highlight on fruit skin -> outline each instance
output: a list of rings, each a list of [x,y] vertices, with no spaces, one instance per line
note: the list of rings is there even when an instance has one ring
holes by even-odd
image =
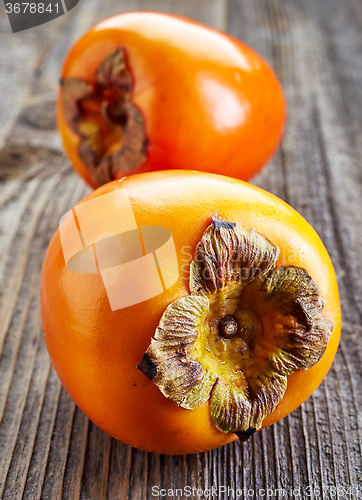
[[[93,187],[132,174],[156,170],[185,168],[228,175],[245,180],[250,179],[266,164],[279,145],[285,124],[286,107],[282,88],[274,72],[263,58],[244,43],[226,34],[186,18],[169,14],[150,12],[132,12],[115,16],[97,24],[78,40],[67,55],[61,74],[58,102],[58,126],[65,149],[75,169]]]
[[[188,454],[209,450],[239,439],[243,440],[284,417],[305,401],[319,385],[330,368],[339,344],[341,320],[337,282],[329,256],[317,234],[301,215],[275,196],[247,183],[218,175],[186,171],[162,171],[131,176],[102,186],[76,205],[62,220],[50,243],[43,266],[41,281],[41,310],[44,336],[51,360],[63,386],[80,409],[104,431],[127,444],[151,452],[170,454]]]

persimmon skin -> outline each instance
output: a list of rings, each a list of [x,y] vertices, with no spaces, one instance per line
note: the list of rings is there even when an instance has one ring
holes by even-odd
[[[125,443],[150,452],[170,454],[189,454],[213,449],[237,439],[234,434],[225,434],[216,429],[209,414],[208,403],[194,410],[185,410],[163,396],[159,389],[136,368],[152,337],[162,315],[168,304],[189,293],[188,281],[189,277],[188,266],[194,255],[195,248],[213,215],[255,230],[280,247],[280,256],[276,265],[293,265],[305,268],[318,284],[325,303],[324,316],[333,322],[335,326],[325,352],[320,361],[310,369],[299,371],[288,377],[288,386],[285,396],[274,412],[264,420],[264,428],[284,417],[306,400],[319,385],[331,366],[338,346],[341,328],[341,315],[337,283],[333,267],[326,250],[317,234],[301,215],[280,199],[259,188],[238,180],[212,174],[186,171],[164,171],[133,176],[108,183],[87,196],[83,201],[120,189],[126,189],[138,225],[160,225],[171,229],[177,252],[180,275],[178,281],[164,293],[139,304],[112,312],[99,274],[80,274],[69,271],[65,264],[58,229],[51,240],[43,266],[41,280],[41,311],[45,340],[51,360],[63,386],[80,409],[96,424],[106,432]]]
[[[61,79],[79,78],[94,83],[96,70],[107,57],[121,47],[125,49],[127,63],[134,80],[132,101],[139,109],[145,121],[145,133],[148,141],[146,161],[136,169],[129,172],[114,172],[114,178],[120,178],[125,175],[157,170],[186,168],[192,170],[205,171],[227,175],[244,180],[249,180],[265,165],[278,147],[284,128],[286,113],[286,104],[281,86],[274,72],[262,57],[245,44],[230,36],[188,19],[173,15],[149,12],[135,12],[117,15],[101,22],[88,31],[71,49],[64,63]],[[93,188],[98,186],[90,176],[78,153],[80,137],[70,129],[65,120],[60,86],[58,101],[58,126],[65,149],[75,169]]]

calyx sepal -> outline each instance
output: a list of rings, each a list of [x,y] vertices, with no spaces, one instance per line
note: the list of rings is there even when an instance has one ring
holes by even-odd
[[[217,428],[223,432],[236,433],[241,440],[245,440],[261,428],[264,418],[273,412],[285,394],[288,376],[296,371],[309,368],[319,361],[325,350],[334,326],[323,314],[323,303],[318,285],[305,269],[293,266],[275,268],[280,249],[254,230],[246,229],[235,223],[213,218],[213,222],[205,231],[198,245],[190,269],[190,294],[175,301],[166,308],[145,355],[148,361],[145,366],[144,357],[138,367],[149,379],[149,366],[153,367],[152,380],[165,396],[184,408],[193,409],[209,401],[210,414]]]
[[[127,174],[137,169],[146,159],[146,153],[147,141],[143,116],[138,108],[132,101],[132,93],[133,83],[131,74],[126,62],[125,52],[123,48],[119,48],[101,63],[95,75],[94,84],[78,78],[61,79],[63,109],[66,123],[72,131],[80,137],[78,148],[78,153],[93,180],[99,185],[103,184],[112,180],[116,171]]]

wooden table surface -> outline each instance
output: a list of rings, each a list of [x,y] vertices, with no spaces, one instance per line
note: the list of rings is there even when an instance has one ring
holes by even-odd
[[[0,495],[5,499],[137,499],[156,498],[157,488],[169,498],[215,498],[362,499],[361,417],[362,393],[362,1],[358,0],[82,0],[74,10],[48,24],[12,35],[2,1],[0,5],[0,420]],[[186,15],[232,33],[253,47],[271,63],[284,86],[289,110],[287,129],[280,149],[270,164],[254,182],[285,200],[301,213],[315,227],[331,255],[339,282],[343,313],[343,332],[340,347],[332,368],[320,387],[309,400],[282,421],[255,435],[245,445],[237,442],[211,452],[187,456],[166,456],[150,454],[128,447],[104,434],[79,411],[62,388],[50,363],[43,340],[39,309],[39,276],[46,248],[61,216],[90,191],[72,170],[62,152],[56,128],[54,106],[60,65],[68,49],[84,30],[102,18],[120,12],[137,9],[167,11]]]

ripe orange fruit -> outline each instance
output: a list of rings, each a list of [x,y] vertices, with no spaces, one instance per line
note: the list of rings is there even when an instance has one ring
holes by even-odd
[[[276,149],[281,139],[285,120],[285,102],[281,86],[273,71],[263,58],[239,40],[191,20],[173,15],[147,12],[132,12],[118,15],[101,22],[88,31],[71,49],[65,60],[61,76],[58,104],[58,124],[66,152],[75,168],[91,186],[95,187],[126,175],[156,170],[187,168],[193,170],[214,172],[246,180],[253,176],[264,166]]]
[[[147,451],[171,454],[194,453],[214,448],[232,441],[239,435],[243,439],[258,429],[272,424],[291,412],[313,393],[329,370],[337,349],[340,335],[341,319],[337,282],[329,256],[317,234],[301,215],[275,196],[247,183],[218,175],[186,171],[163,171],[132,176],[106,184],[82,200],[61,222],[50,243],[43,266],[41,282],[41,310],[45,340],[52,362],[65,389],[83,412],[107,433],[128,444]]]

